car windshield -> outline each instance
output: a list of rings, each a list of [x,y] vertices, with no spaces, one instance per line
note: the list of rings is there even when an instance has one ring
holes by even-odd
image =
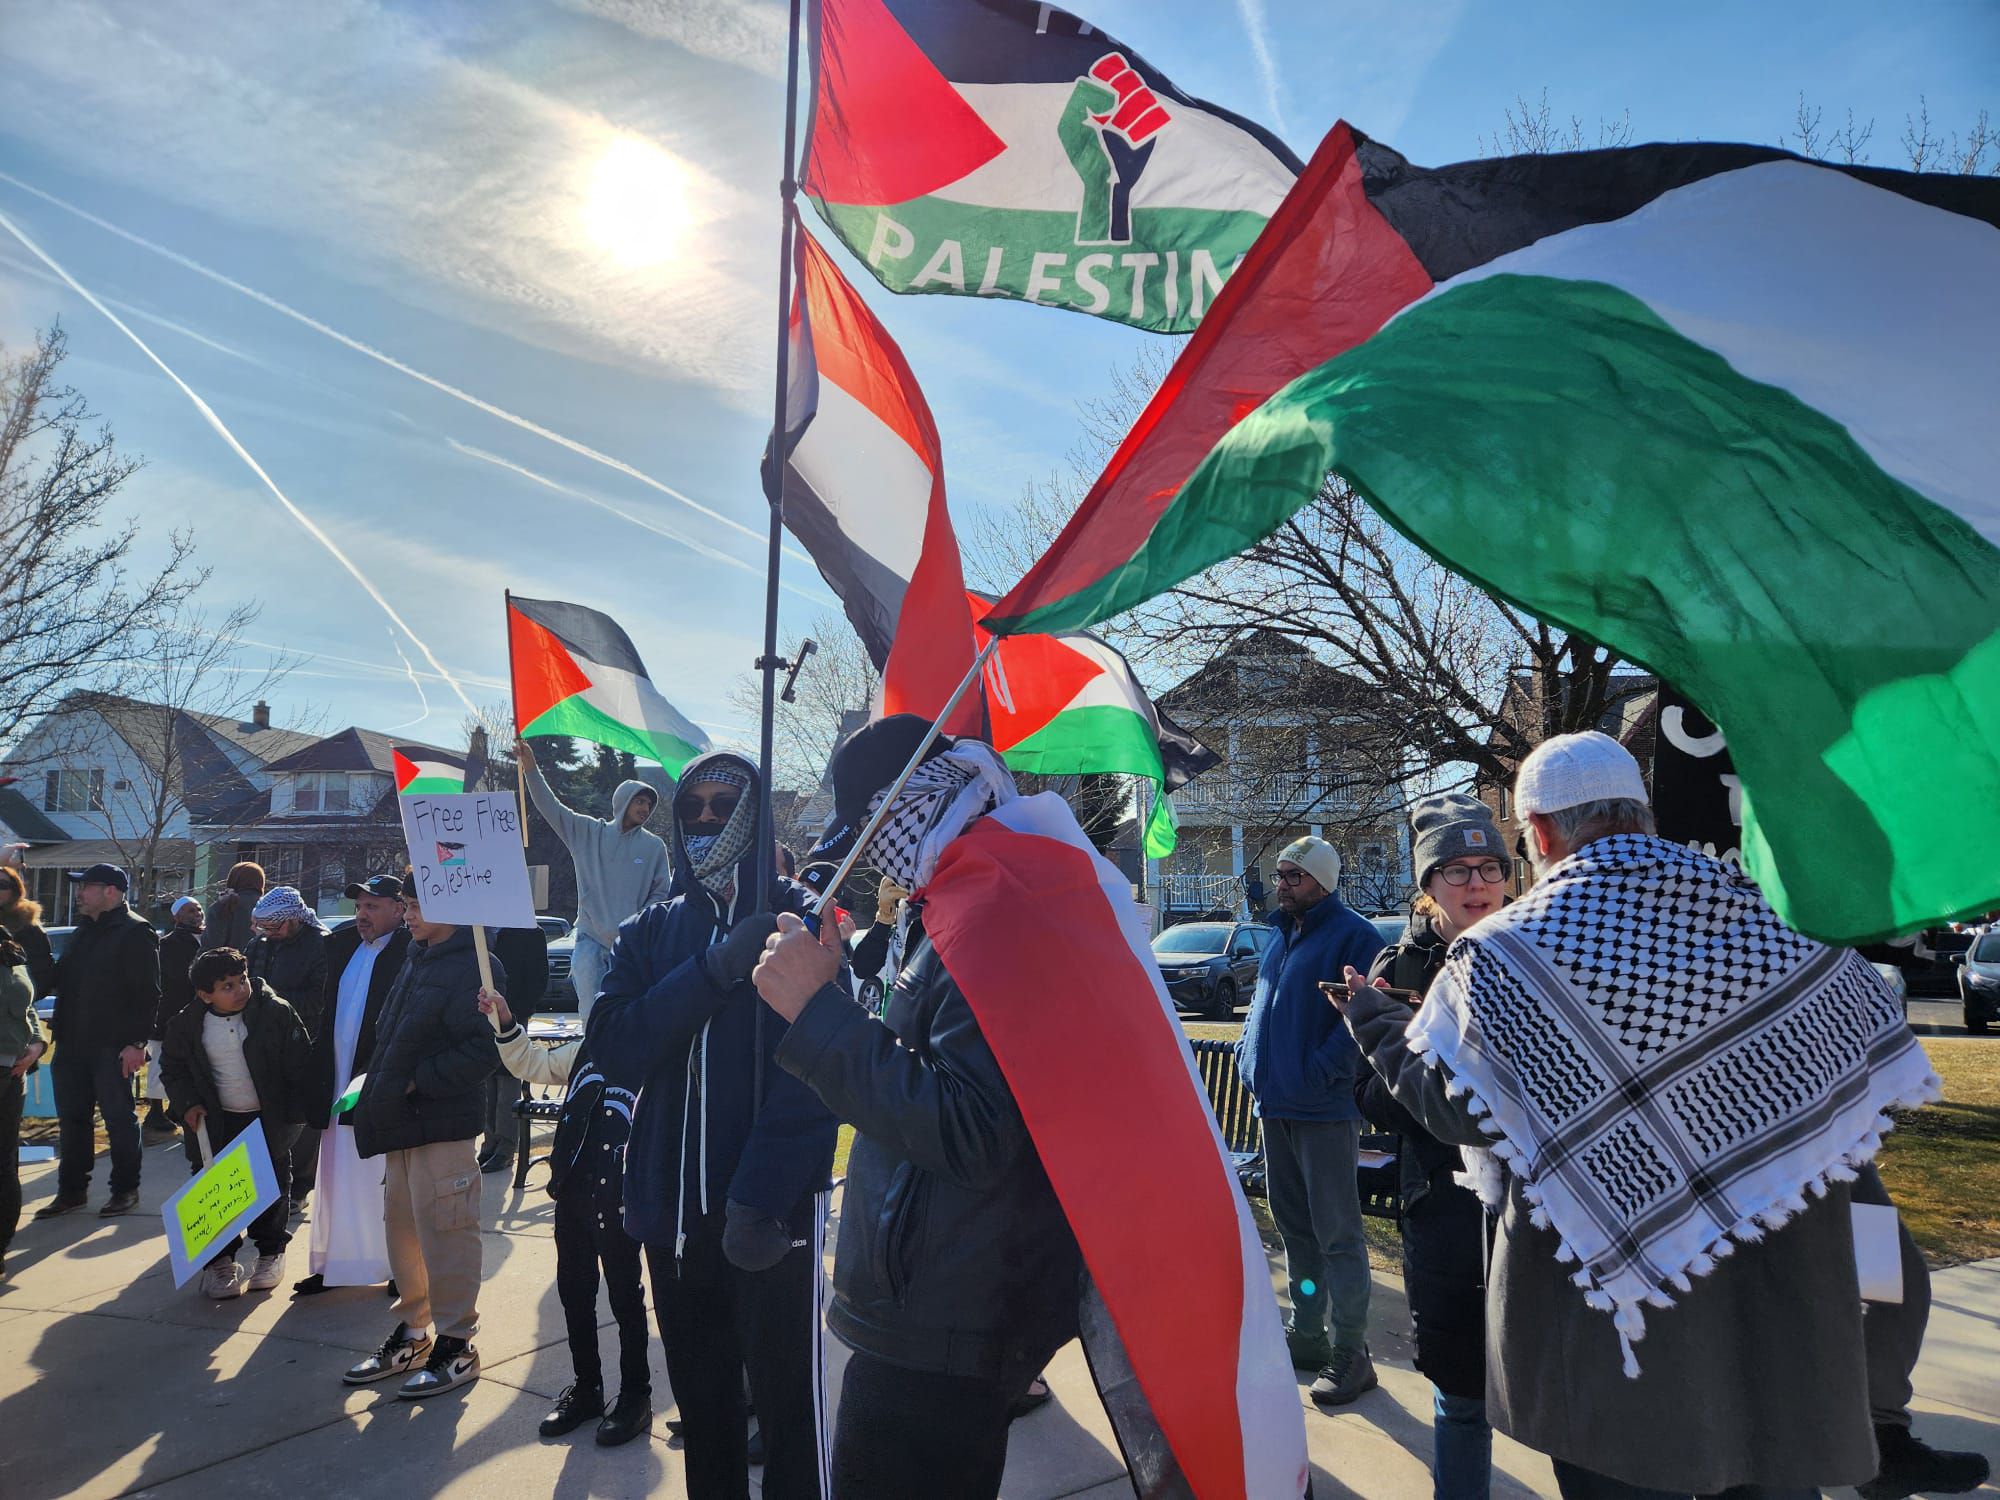
[[[1230,930],[1227,926],[1216,924],[1189,924],[1168,929],[1153,940],[1152,947],[1156,953],[1184,955],[1221,953],[1225,949]]]
[[[1973,960],[1984,963],[2000,962],[2000,930],[1993,930],[1980,936],[1973,951]]]

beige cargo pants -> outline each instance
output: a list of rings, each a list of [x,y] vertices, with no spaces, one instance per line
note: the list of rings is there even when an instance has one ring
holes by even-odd
[[[470,1339],[477,1330],[477,1300],[482,1268],[480,1181],[474,1140],[432,1143],[386,1154],[384,1223],[389,1263],[399,1296],[397,1309],[401,1322],[414,1331],[435,1323],[438,1336]]]

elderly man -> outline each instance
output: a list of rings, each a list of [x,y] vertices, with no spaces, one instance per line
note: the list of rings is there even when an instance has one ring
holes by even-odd
[[[579,1018],[587,1021],[606,976],[621,923],[651,904],[668,900],[673,892],[673,866],[664,840],[644,827],[658,803],[656,790],[637,780],[622,781],[613,794],[609,820],[578,813],[561,802],[538,767],[532,748],[522,739],[515,752],[525,784],[537,808],[555,830],[573,857],[577,894],[577,919],[571,973]]]
[[[1522,762],[1515,793],[1539,879],[1527,896],[1456,939],[1417,1014],[1351,972],[1347,1024],[1394,1096],[1438,1138],[1465,1146],[1469,1174],[1498,1222],[1487,1278],[1487,1385],[1492,1426],[1551,1456],[1566,1499],[1656,1496],[1811,1497],[1822,1487],[1865,1484],[1877,1473],[1851,1206],[1890,1109],[1935,1098],[1939,1084],[1891,996],[1865,961],[1787,930],[1749,879],[1718,861],[1657,837],[1637,762],[1610,737],[1591,732],[1552,738]]]
[[[1323,1406],[1349,1404],[1378,1382],[1365,1339],[1371,1287],[1357,1177],[1362,1122],[1354,1096],[1356,1050],[1317,987],[1350,967],[1366,971],[1384,945],[1375,927],[1345,905],[1337,893],[1341,864],[1338,852],[1322,839],[1306,836],[1284,847],[1276,863],[1279,945],[1265,963],[1238,1048],[1239,1066],[1262,1118],[1270,1209],[1285,1248],[1293,1316],[1286,1337],[1295,1367],[1318,1372],[1310,1395]]]
[[[379,1284],[389,1278],[382,1171],[361,1161],[351,1119],[333,1114],[333,1105],[369,1067],[377,1024],[391,986],[403,967],[411,936],[404,924],[403,881],[386,873],[347,886],[345,893],[354,903],[354,922],[326,939],[326,980],[312,1052],[312,1084],[308,1092],[307,1127],[319,1133],[318,1172],[320,1201],[312,1222],[309,1275],[294,1286],[295,1295],[310,1295],[331,1286]]]
[[[283,885],[269,889],[256,903],[251,917],[255,936],[247,952],[252,986],[260,981],[294,1007],[310,1035],[317,1037],[327,976],[326,931],[297,888]],[[320,1130],[310,1123],[299,1132],[292,1147],[291,1213],[298,1216],[316,1184]]]
[[[150,924],[127,906],[128,876],[120,867],[98,864],[64,876],[76,886],[77,927],[57,967],[57,1006],[51,1029],[56,1048],[49,1063],[60,1129],[57,1195],[35,1215],[41,1220],[84,1207],[95,1154],[93,1115],[101,1112],[110,1149],[110,1196],[99,1212],[107,1217],[129,1212],[137,1206],[141,1167],[141,1138],[129,1080],[145,1061],[147,1041],[159,1000],[159,940]]]

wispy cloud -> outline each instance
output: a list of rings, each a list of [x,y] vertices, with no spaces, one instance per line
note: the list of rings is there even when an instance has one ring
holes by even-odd
[[[4,229],[73,291],[115,326],[183,393],[210,427],[262,483],[284,510],[354,579],[442,677],[470,712],[476,709],[461,687],[373,582],[312,518],[288,497],[202,397],[165,363],[142,338],[4,215],[0,213],[0,229]]]
[[[1264,93],[1270,126],[1281,136],[1288,134],[1284,113],[1282,82],[1272,46],[1264,0],[1237,0],[1237,8],[1250,45]]]
[[[788,25],[785,7],[756,0],[557,0],[563,8],[614,22],[642,37],[669,43],[697,55],[731,63],[775,79],[784,75]]]

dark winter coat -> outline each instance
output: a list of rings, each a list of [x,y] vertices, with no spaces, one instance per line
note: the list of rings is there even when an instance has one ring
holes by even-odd
[[[252,993],[242,1013],[246,1026],[243,1055],[259,1100],[259,1116],[271,1124],[297,1124],[306,1119],[306,1091],[310,1066],[310,1041],[296,1009],[260,982],[253,982]],[[198,1104],[212,1115],[223,1112],[204,1042],[204,1027],[210,1008],[198,1000],[178,1013],[170,1022],[163,1039],[161,1076],[167,1091],[171,1118],[182,1124],[189,1110]]]
[[[639,1097],[626,1159],[625,1227],[640,1242],[672,1246],[699,1235],[720,1237],[726,1203],[732,1200],[780,1218],[796,1239],[812,1231],[814,1196],[828,1186],[838,1124],[815,1095],[774,1061],[787,1024],[760,1000],[748,979],[719,991],[708,980],[700,960],[749,903],[739,894],[732,913],[694,879],[677,821],[672,832],[674,895],[624,920],[588,1023],[587,1050],[612,1084],[633,1089]],[[773,886],[770,910],[803,912],[806,893],[782,880]],[[735,888],[740,894],[755,888],[755,856],[748,853],[737,866]],[[698,779],[699,759],[683,771],[683,780]]]
[[[548,987],[548,936],[539,925],[522,928],[488,929],[491,956],[505,968],[508,980],[507,993],[510,1011],[524,1017],[531,1016],[540,1008]]]
[[[1266,959],[1237,1050],[1239,1069],[1253,1095],[1260,1117],[1310,1121],[1354,1120],[1360,1117],[1352,1094],[1358,1059],[1356,1046],[1318,984],[1340,980],[1346,966],[1365,973],[1384,945],[1376,928],[1331,893],[1297,919],[1282,913],[1272,920],[1282,940]]]
[[[293,936],[280,942],[260,935],[247,950],[251,978],[261,979],[296,1008],[310,1035],[317,1035],[327,974],[326,932],[302,920]]]
[[[336,1077],[334,1042],[341,976],[361,944],[360,932],[352,925],[330,935],[325,944],[326,974],[320,1005],[320,1024],[312,1034],[312,1071],[309,1085],[307,1123],[322,1129],[331,1123]],[[350,1077],[368,1073],[379,1021],[387,997],[406,960],[411,939],[407,928],[397,927],[372,966]]]
[[[201,934],[192,928],[175,923],[160,939],[159,953],[160,975],[160,1000],[156,1011],[151,1036],[163,1040],[171,1022],[195,997],[189,978],[190,965],[200,951]]]
[[[476,1006],[479,977],[471,930],[462,926],[436,945],[412,941],[379,1017],[366,1081],[351,1116],[358,1151],[363,1158],[437,1142],[474,1139],[485,1129],[485,1081],[499,1065],[491,1024]],[[496,970],[493,982],[505,994],[505,977]]]
[[[0,910],[0,931],[13,938],[26,952],[28,969],[35,998],[53,995],[56,989],[56,963],[49,937],[39,921],[40,907],[37,903],[18,901],[9,907]]]
[[[201,940],[202,951],[225,946],[246,954],[254,938],[251,915],[259,897],[227,888],[208,906]]]
[[[851,1347],[907,1367],[1024,1384],[1061,1345],[1076,1336],[1082,1257],[1013,1096],[961,990],[927,940],[900,973],[877,1021],[839,985],[828,985],[812,998],[779,1048],[777,1059],[858,1131],[849,1160],[828,1327]]]
[[[143,1050],[150,1037],[160,997],[159,940],[154,928],[126,904],[97,918],[80,917],[56,971],[57,1006],[51,1027],[55,1043],[83,1050],[115,1050],[134,1045]]]
[[[1418,1369],[1448,1395],[1483,1398],[1485,1391],[1485,1273],[1488,1219],[1476,1196],[1453,1179],[1464,1167],[1458,1146],[1439,1141],[1393,1098],[1381,1077],[1364,1062],[1355,1086],[1355,1099],[1366,1121],[1397,1136],[1403,1266]],[[1382,952],[1368,976],[1423,996],[1442,967],[1448,946],[1424,916],[1413,916],[1402,942]]]

